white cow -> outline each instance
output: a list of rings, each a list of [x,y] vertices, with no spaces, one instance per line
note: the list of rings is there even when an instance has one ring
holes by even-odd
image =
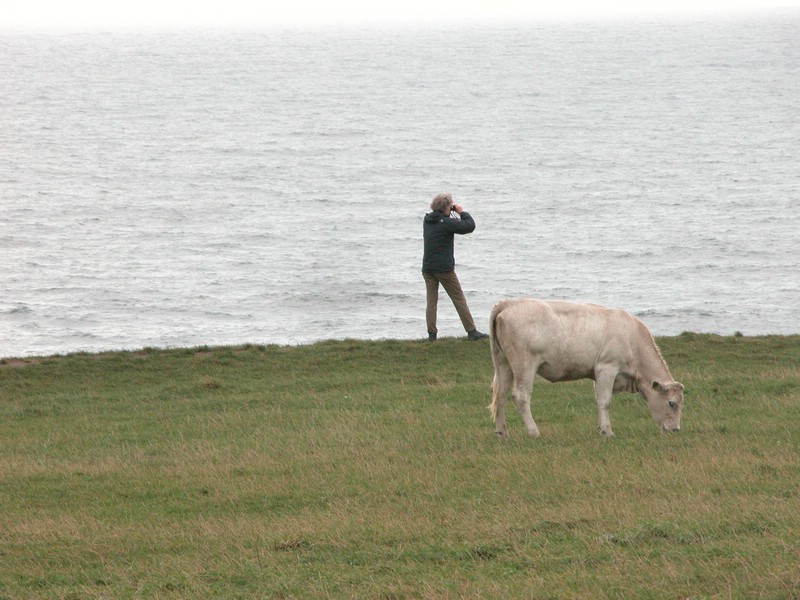
[[[595,395],[599,413],[599,428],[602,435],[613,436],[608,410],[613,394],[619,392],[639,392],[645,397],[653,419],[666,431],[679,431],[684,387],[673,379],[651,333],[641,321],[625,311],[590,304],[530,299],[501,300],[492,310],[490,320],[490,344],[494,369],[491,410],[499,436],[508,437],[503,406],[510,391],[529,435],[537,437],[541,434],[531,414],[530,399],[536,374],[551,382],[566,381],[587,378],[594,380]]]

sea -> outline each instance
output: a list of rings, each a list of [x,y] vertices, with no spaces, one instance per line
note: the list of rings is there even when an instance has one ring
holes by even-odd
[[[501,299],[522,296],[592,302],[625,309],[643,320],[656,336],[693,332],[753,335],[800,333],[800,11],[660,19],[402,26],[47,32],[0,31],[0,358],[114,350],[250,344],[296,345],[331,339],[426,339],[424,282],[421,275],[422,219],[434,194],[448,191],[478,223],[474,233],[456,238],[457,272],[480,330],[487,330],[490,310]],[[465,335],[452,305],[442,291],[439,308],[439,337]]]

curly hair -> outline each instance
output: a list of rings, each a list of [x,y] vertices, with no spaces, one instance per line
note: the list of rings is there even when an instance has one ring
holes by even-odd
[[[444,212],[446,208],[447,208],[453,204],[452,194],[448,193],[440,193],[434,197],[431,203],[430,208],[435,211]]]

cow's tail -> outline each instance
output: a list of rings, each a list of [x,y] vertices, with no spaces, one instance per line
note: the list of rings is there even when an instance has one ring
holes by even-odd
[[[491,386],[492,399],[491,404],[487,407],[490,411],[492,415],[493,421],[496,421],[497,412],[500,399],[500,393],[502,370],[507,364],[498,333],[497,322],[498,316],[505,307],[507,302],[503,301],[494,306],[491,312],[489,324],[490,347],[494,369],[494,374]]]
[[[494,306],[491,312],[489,326],[490,346],[493,362],[495,362],[498,356],[503,353],[503,351],[498,338],[497,325],[497,318],[504,308],[507,302],[503,301]]]

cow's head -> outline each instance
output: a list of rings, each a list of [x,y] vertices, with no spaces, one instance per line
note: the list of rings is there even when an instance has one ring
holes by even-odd
[[[675,382],[664,383],[654,380],[644,394],[647,400],[648,407],[654,420],[659,424],[664,431],[679,431],[681,415],[684,399],[684,387],[681,383]]]

